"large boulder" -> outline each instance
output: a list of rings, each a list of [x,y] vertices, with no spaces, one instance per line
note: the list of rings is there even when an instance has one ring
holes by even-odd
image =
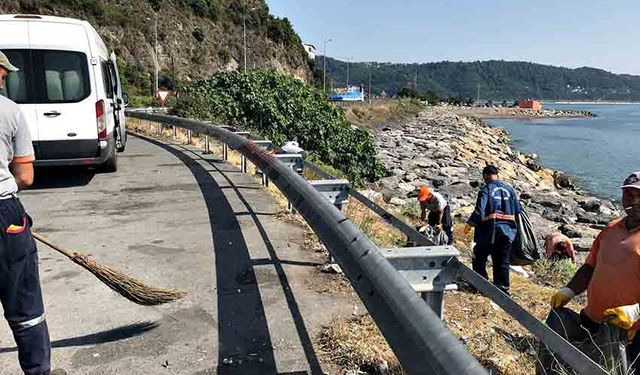
[[[573,238],[594,238],[599,234],[600,230],[593,229],[587,226],[568,224],[564,224],[559,228],[562,233],[568,237]]]
[[[423,168],[439,168],[438,163],[430,159],[422,158],[418,158],[411,161],[412,164],[418,167]]]
[[[599,199],[592,197],[588,197],[578,202],[579,206],[586,211],[591,212],[599,213],[602,205],[602,203]]]
[[[564,189],[575,190],[575,187],[572,181],[569,177],[562,173],[557,171],[553,173],[554,180],[554,184],[556,188],[560,189]]]
[[[398,189],[406,195],[412,192],[416,189],[415,186],[409,183],[404,182],[400,182],[397,186]]]
[[[443,187],[440,190],[446,194],[450,198],[469,199],[474,200],[478,192],[470,185],[468,181],[458,181]]]
[[[580,208],[576,210],[577,221],[580,223],[591,224],[600,224],[605,225],[617,218],[617,216],[611,215],[601,214],[597,214],[592,212],[588,212]]]
[[[540,205],[544,207],[550,208],[556,210],[558,210],[564,206],[565,206],[566,199],[563,199],[560,195],[551,193],[530,193],[531,201]]]
[[[595,239],[591,237],[592,238],[577,238],[571,239],[571,241],[574,247],[575,251],[580,252],[586,252],[590,251],[592,244]]]
[[[545,219],[560,223],[568,224],[574,222],[571,218],[557,211],[546,208],[542,211],[542,215]]]

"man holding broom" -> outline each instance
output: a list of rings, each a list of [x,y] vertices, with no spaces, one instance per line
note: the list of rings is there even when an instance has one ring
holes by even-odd
[[[34,159],[34,152],[27,125],[17,104],[4,96],[0,96],[0,298],[4,311],[4,315],[13,333],[17,346],[20,365],[26,375],[50,375],[50,354],[51,350],[48,330],[45,317],[38,270],[37,248],[30,232],[30,220],[16,195],[19,190],[27,188],[32,184],[34,175],[33,163]],[[5,77],[10,73],[18,71],[0,51],[0,91],[3,91]],[[54,374],[65,374],[64,370],[55,370]]]

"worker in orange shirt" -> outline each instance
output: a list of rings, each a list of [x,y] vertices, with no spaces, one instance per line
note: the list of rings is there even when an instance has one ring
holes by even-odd
[[[636,335],[640,320],[640,170],[626,178],[622,187],[622,203],[627,215],[610,223],[597,237],[583,266],[581,266],[567,285],[559,289],[551,298],[552,310],[547,320],[547,325],[584,352],[591,355],[595,361],[603,363],[601,346],[612,344],[606,341],[607,329],[610,333],[609,324],[628,332],[622,340],[626,345],[627,362],[637,373],[640,369],[640,360],[636,360],[640,353],[640,335]],[[540,346],[538,373],[551,373],[554,360],[546,347]],[[571,299],[587,290],[587,306],[578,314],[564,307]]]
[[[427,224],[438,230],[443,230],[448,237],[447,241],[448,246],[453,244],[453,221],[452,221],[450,208],[444,197],[439,193],[433,192],[426,186],[419,187],[418,196],[418,200],[420,204],[422,221],[427,221]],[[429,212],[427,216],[427,211]]]

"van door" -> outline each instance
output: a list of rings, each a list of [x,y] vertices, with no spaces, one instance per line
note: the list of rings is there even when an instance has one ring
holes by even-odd
[[[95,157],[98,153],[98,133],[96,123],[96,104],[91,95],[91,86],[89,72],[89,58],[84,52],[56,50],[34,49],[31,52],[33,61],[34,85],[34,98],[37,105],[37,119],[39,139],[38,145],[41,159],[53,159],[86,158]]]
[[[123,92],[117,66],[117,61],[115,53],[113,51],[110,56],[110,69],[113,80],[114,104],[113,102],[114,116],[117,132],[117,137],[116,142],[117,150],[121,152],[124,151],[126,144],[126,121],[124,109],[124,105]]]

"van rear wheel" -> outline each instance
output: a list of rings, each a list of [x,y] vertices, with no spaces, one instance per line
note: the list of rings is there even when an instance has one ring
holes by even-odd
[[[114,148],[111,152],[111,154],[107,160],[100,166],[100,170],[103,172],[108,173],[112,173],[116,172],[118,168],[117,161],[117,152]]]

